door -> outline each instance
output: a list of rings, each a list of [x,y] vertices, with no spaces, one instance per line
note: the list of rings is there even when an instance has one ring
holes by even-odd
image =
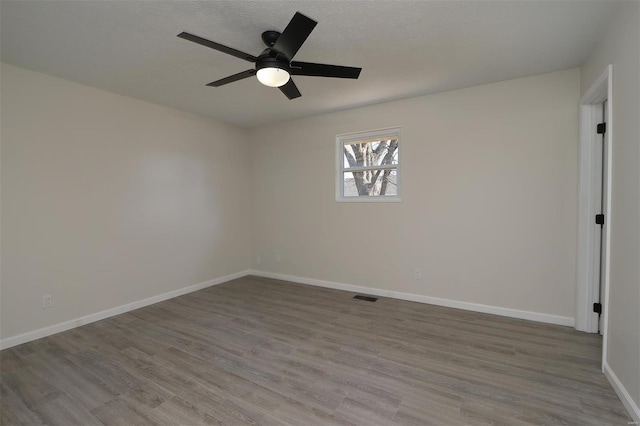
[[[607,145],[608,141],[607,132],[607,127],[608,119],[607,112],[608,110],[607,105],[608,101],[606,99],[603,104],[603,120],[605,131],[601,136],[602,151],[602,155],[601,201],[601,213],[605,219],[600,230],[600,264],[599,289],[599,303],[601,303],[601,312],[599,318],[598,329],[600,334],[603,335],[604,325],[604,317],[603,313],[605,308],[604,304],[605,298],[604,293],[606,272],[605,268],[606,262],[606,245],[608,229],[606,225],[607,221],[608,213],[607,209],[608,191],[608,158],[609,147]]]
[[[604,329],[603,322],[604,281],[606,274],[605,268],[606,250],[606,220],[607,196],[608,156],[606,128],[607,116],[607,100],[598,106],[598,113],[602,118],[599,125],[594,129],[597,133],[595,140],[595,172],[596,194],[595,204],[596,210],[594,214],[594,226],[596,227],[595,238],[594,266],[595,270],[593,275],[596,281],[594,284],[594,311],[598,313],[598,331],[601,335]],[[597,305],[600,311],[596,310]]]

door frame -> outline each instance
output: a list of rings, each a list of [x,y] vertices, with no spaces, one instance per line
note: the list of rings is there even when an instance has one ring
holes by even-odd
[[[576,316],[575,329],[597,334],[598,328],[598,315],[593,312],[593,303],[597,300],[598,278],[595,274],[595,252],[600,248],[596,246],[596,226],[594,226],[594,214],[599,207],[595,203],[597,187],[600,183],[600,177],[596,172],[595,158],[596,140],[602,136],[596,134],[596,125],[602,121],[602,103],[607,100],[607,127],[606,131],[607,173],[605,177],[606,195],[604,202],[606,207],[605,224],[606,230],[603,243],[604,256],[602,265],[604,269],[602,286],[604,298],[601,302],[603,310],[603,362],[606,357],[609,304],[610,252],[611,218],[612,152],[613,130],[612,91],[613,85],[613,66],[610,64],[586,92],[580,102],[579,179],[578,186],[579,193],[578,216],[578,248],[577,269]]]

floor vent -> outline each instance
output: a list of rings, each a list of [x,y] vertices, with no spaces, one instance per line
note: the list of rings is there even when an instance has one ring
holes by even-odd
[[[375,302],[379,299],[375,297],[366,296],[362,295],[356,295],[355,297],[354,295],[354,299],[366,301],[371,302]]]

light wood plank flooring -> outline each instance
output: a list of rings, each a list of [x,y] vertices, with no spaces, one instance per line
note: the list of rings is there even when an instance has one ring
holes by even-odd
[[[631,420],[600,370],[601,338],[563,327],[383,298],[374,303],[352,299],[352,293],[254,277],[246,277],[0,352],[1,424],[114,425],[155,424],[303,425],[330,424],[384,425],[531,424],[626,424]]]

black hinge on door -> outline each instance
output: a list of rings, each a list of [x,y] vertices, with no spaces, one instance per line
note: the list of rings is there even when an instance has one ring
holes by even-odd
[[[593,311],[596,313],[601,314],[602,312],[602,307],[601,303],[594,303],[593,306]]]
[[[597,124],[597,134],[605,134],[606,132],[606,123],[599,123],[601,124]]]
[[[595,219],[595,223],[598,225],[604,225],[604,221],[605,217],[604,214],[596,214]]]

